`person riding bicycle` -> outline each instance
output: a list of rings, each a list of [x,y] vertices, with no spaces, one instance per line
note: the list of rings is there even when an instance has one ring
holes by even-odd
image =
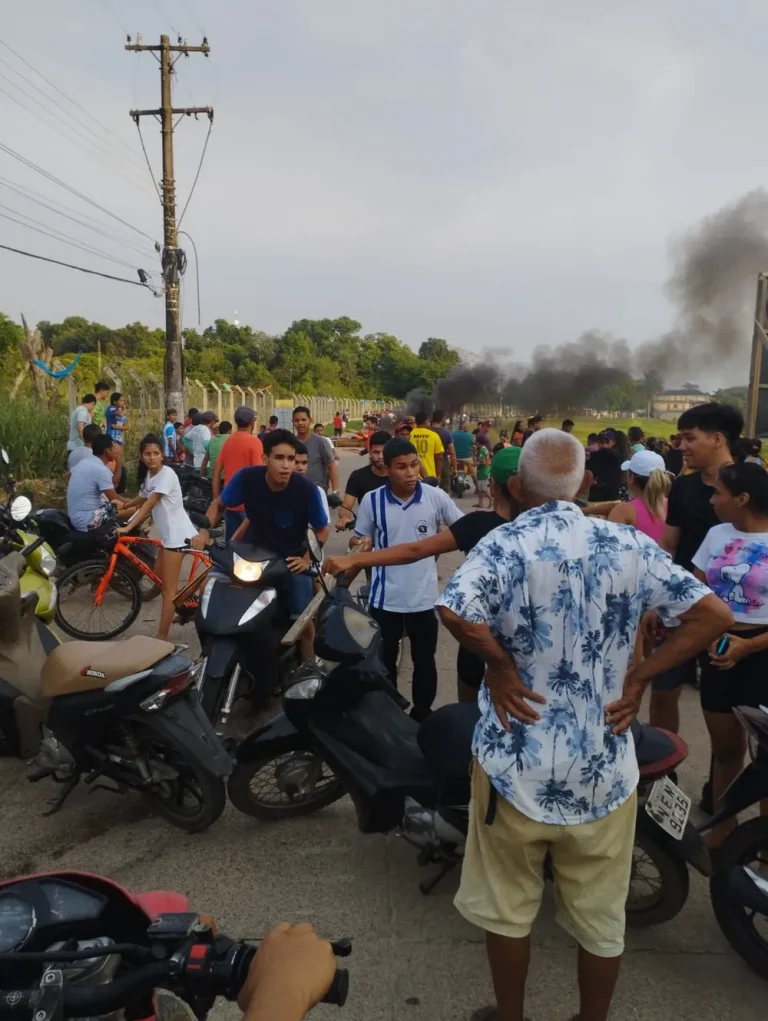
[[[200,549],[204,547],[204,540],[190,520],[184,508],[180,481],[172,468],[164,464],[164,446],[161,436],[149,434],[141,440],[139,448],[140,462],[137,474],[140,486],[139,496],[127,504],[127,508],[138,507],[138,511],[126,525],[117,530],[117,535],[127,535],[151,514],[162,548],[157,558],[156,571],[162,582],[162,605],[157,637],[166,640],[176,612],[174,598],[177,592],[184,551],[189,546]]]
[[[93,439],[91,446],[92,456],[85,457],[73,466],[67,488],[67,512],[74,530],[82,532],[89,532],[102,526],[114,513],[114,508],[123,508],[127,505],[116,492],[114,476],[107,466],[115,460],[112,437],[101,434]]]

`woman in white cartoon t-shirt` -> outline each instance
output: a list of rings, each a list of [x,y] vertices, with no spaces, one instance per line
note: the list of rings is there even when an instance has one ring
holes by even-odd
[[[712,647],[701,677],[701,700],[713,750],[713,799],[715,804],[742,769],[746,752],[746,735],[732,711],[734,706],[768,706],[768,473],[760,466],[752,463],[729,464],[721,468],[711,502],[722,524],[712,527],[693,559],[697,574],[733,611],[735,623],[732,629]],[[735,819],[712,831],[711,844],[718,845],[736,825]]]

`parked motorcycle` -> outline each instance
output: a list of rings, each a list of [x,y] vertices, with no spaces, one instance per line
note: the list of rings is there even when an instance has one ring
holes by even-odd
[[[272,819],[310,813],[349,793],[355,805],[359,828],[364,834],[397,831],[419,849],[419,863],[440,865],[438,874],[420,885],[425,894],[461,860],[467,835],[471,741],[478,715],[476,704],[453,704],[437,710],[420,726],[403,711],[408,705],[388,679],[378,655],[381,639],[377,623],[355,603],[342,578],[324,601],[316,620],[315,665],[307,664],[283,694],[283,712],[250,736],[237,748],[237,762],[228,783],[230,798],[237,808],[260,819]],[[698,832],[677,813],[677,789],[668,776],[687,756],[687,746],[678,736],[637,724],[634,731],[641,773],[632,887],[627,906],[627,920],[636,927],[657,924],[676,916],[687,899],[689,880],[687,862],[708,875],[711,861]]]
[[[464,470],[460,469],[451,476],[450,487],[451,493],[458,498],[463,498],[466,493],[471,489],[471,483],[468,475]]]
[[[170,465],[179,479],[181,487],[184,506],[188,513],[194,512],[203,516],[212,500],[212,481],[205,476],[200,474],[199,470],[190,465],[175,465]]]
[[[0,505],[0,556],[31,546],[37,537],[29,531],[31,525],[32,503],[28,495],[16,493],[15,479],[9,468],[9,456],[3,448],[0,452],[5,469],[6,502]],[[52,549],[49,545],[41,545],[27,558],[27,565],[20,582],[23,594],[35,592],[38,598],[36,610],[37,616],[46,623],[50,623],[56,614],[57,588],[53,579],[58,565]]]
[[[169,890],[135,894],[103,876],[73,871],[61,871],[16,878],[0,885],[0,1019],[19,1021],[62,1021],[66,1018],[143,1018],[147,1021],[172,1021],[181,1017],[205,1021],[217,998],[236,1001],[244,984],[257,947],[217,932],[213,920],[190,911],[187,898]],[[337,968],[332,985],[322,1002],[343,1005],[348,995],[349,972]],[[349,939],[330,944],[336,956],[348,956],[352,950]]]
[[[171,643],[140,636],[114,643],[70,642],[58,646],[55,637],[34,618],[36,594],[21,595],[19,580],[25,569],[25,556],[16,552],[0,561],[0,728],[6,753],[26,758],[35,755],[32,783],[48,777],[63,786],[46,815],[58,810],[82,778],[87,785],[105,778],[117,786],[105,788],[121,794],[130,789],[141,793],[158,813],[175,825],[190,832],[207,828],[220,816],[226,801],[224,781],[231,769],[232,762],[199,706],[194,665]]]
[[[194,621],[200,641],[202,679],[200,687],[201,704],[206,714],[218,729],[222,729],[230,714],[236,697],[246,696],[260,709],[296,665],[294,648],[284,650],[279,643],[290,625],[290,574],[285,559],[270,551],[246,542],[230,542],[226,547],[210,546],[209,553],[214,565],[203,590]]]
[[[768,816],[761,815],[740,824],[725,840],[717,850],[715,858],[716,870],[710,881],[712,904],[720,928],[733,949],[762,976],[768,978]],[[768,707],[739,707],[734,712],[747,733],[750,762],[725,793],[720,809],[701,829],[707,830],[768,799]]]

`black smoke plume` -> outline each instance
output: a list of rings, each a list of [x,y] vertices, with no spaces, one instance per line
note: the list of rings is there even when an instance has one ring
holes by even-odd
[[[543,413],[583,407],[604,387],[653,372],[668,384],[707,369],[743,363],[745,383],[757,273],[768,270],[768,193],[762,189],[753,191],[702,221],[670,245],[671,271],[665,292],[675,307],[675,323],[671,331],[631,349],[626,341],[599,330],[586,331],[576,341],[535,348],[530,366],[520,366],[506,359],[484,357],[482,363],[460,365],[437,383],[431,402],[452,412],[466,404],[500,402]]]

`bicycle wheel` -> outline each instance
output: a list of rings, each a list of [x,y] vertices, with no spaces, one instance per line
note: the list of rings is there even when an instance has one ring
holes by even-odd
[[[76,564],[64,571],[58,580],[58,595],[56,615],[56,623],[69,636],[82,640],[105,640],[121,634],[134,622],[140,610],[142,601],[140,589],[134,577],[119,564],[116,565],[109,586],[99,606],[94,603],[95,594],[109,566],[104,560],[92,560]]]

